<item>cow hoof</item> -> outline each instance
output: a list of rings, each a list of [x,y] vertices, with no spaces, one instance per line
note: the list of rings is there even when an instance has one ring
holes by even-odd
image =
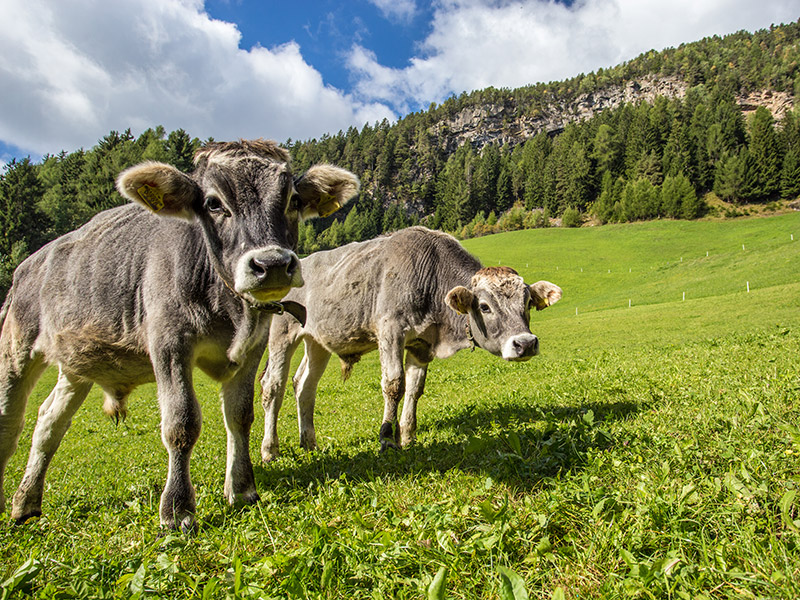
[[[196,527],[194,516],[193,514],[186,514],[181,518],[177,516],[174,518],[162,518],[160,524],[162,532],[166,534],[170,532],[179,530],[184,533],[189,533],[196,532],[197,525]]]
[[[259,494],[255,491],[250,492],[238,495],[237,500],[237,505],[252,505],[257,503],[260,499]]]
[[[266,464],[277,459],[280,455],[280,451],[277,449],[274,450],[262,451],[261,455],[262,457],[262,462]]]
[[[226,492],[225,496],[231,506],[235,508],[240,508],[257,503],[260,499],[258,494],[254,487],[251,487],[248,491],[236,493]]]
[[[401,448],[391,439],[380,439],[380,453],[384,452],[388,449],[398,450]]]
[[[180,527],[181,532],[185,535],[191,536],[196,534],[198,529],[197,523],[191,515],[187,515],[181,522]]]
[[[41,510],[34,510],[25,515],[19,516],[14,516],[12,513],[12,518],[16,526],[21,526],[25,524],[29,520],[35,518],[41,517],[42,513]]]

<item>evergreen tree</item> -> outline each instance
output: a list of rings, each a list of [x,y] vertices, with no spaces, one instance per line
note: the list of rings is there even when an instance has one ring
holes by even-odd
[[[43,188],[37,174],[37,168],[28,156],[20,161],[13,159],[6,165],[4,174],[0,177],[0,219],[2,226],[0,233],[0,254],[10,256],[15,245],[21,241],[30,253],[36,250],[47,240],[43,237],[50,225],[46,215],[39,209],[38,202],[43,193]]]
[[[782,158],[777,136],[774,126],[774,120],[770,112],[765,107],[759,107],[753,115],[750,124],[750,138],[748,148],[753,167],[753,196],[763,198],[768,197],[778,192],[780,185]]]
[[[547,194],[546,165],[553,146],[549,138],[545,133],[540,133],[525,142],[522,153],[521,169],[524,175],[524,200],[526,208],[545,207]]]
[[[681,218],[684,214],[684,206],[688,207],[686,210],[686,214],[692,215],[686,218],[694,218],[699,215],[694,214],[697,209],[697,194],[689,179],[681,174],[673,176],[667,176],[664,181],[661,190],[661,209],[664,216],[672,218]]]
[[[184,172],[189,172],[193,170],[193,158],[196,151],[200,146],[200,142],[198,138],[192,138],[182,129],[177,129],[169,134],[164,144],[166,153],[166,161],[172,164],[180,170]]]
[[[800,147],[796,148],[792,148],[785,154],[782,168],[780,190],[781,198],[791,200],[800,196]]]
[[[739,153],[723,155],[715,171],[714,192],[724,200],[737,202],[750,197],[750,187],[748,168],[749,159],[747,149],[743,148]]]
[[[612,171],[617,160],[617,156],[618,150],[613,130],[609,124],[603,123],[598,128],[593,140],[590,157],[596,161],[598,171],[602,176],[607,172]]]

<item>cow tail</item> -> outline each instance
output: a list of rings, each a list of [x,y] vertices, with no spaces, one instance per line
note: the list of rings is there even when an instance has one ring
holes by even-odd
[[[359,361],[362,356],[355,354],[353,355],[349,355],[339,356],[340,360],[342,381],[345,382],[348,380],[351,374],[353,365]]]

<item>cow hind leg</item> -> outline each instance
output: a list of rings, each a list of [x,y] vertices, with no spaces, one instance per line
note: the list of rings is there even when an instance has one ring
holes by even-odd
[[[319,382],[330,359],[330,353],[322,346],[310,338],[305,339],[305,354],[300,366],[294,378],[295,394],[297,405],[300,445],[304,450],[312,451],[317,448],[314,420],[314,411],[316,395]]]
[[[56,385],[40,408],[32,440],[30,453],[24,476],[14,496],[11,517],[21,524],[31,517],[40,515],[44,488],[45,475],[51,461],[72,421],[73,416],[85,399],[92,385],[90,381],[71,377],[60,371]]]
[[[379,342],[379,347],[382,375],[381,383],[384,400],[384,409],[383,420],[379,432],[380,451],[384,451],[388,448],[397,449],[400,438],[400,431],[397,421],[397,413],[400,400],[403,396],[405,383],[404,379],[403,358],[403,336],[399,335],[385,336]]]
[[[405,369],[405,394],[400,422],[400,444],[404,447],[414,444],[417,425],[416,413],[417,402],[423,393],[427,372],[427,364],[419,361],[411,353],[407,353]]]
[[[268,462],[278,457],[280,453],[279,441],[277,433],[277,425],[278,415],[283,402],[293,354],[299,344],[299,338],[289,343],[280,343],[270,339],[269,356],[267,366],[261,378],[262,394],[262,404],[265,414],[265,430],[261,448],[261,454],[263,462]]]
[[[7,339],[3,338],[0,348],[0,513],[5,512],[4,475],[8,461],[15,451],[24,426],[26,406],[29,395],[44,370],[46,365],[40,356],[31,357],[27,352],[14,352],[7,347]]]

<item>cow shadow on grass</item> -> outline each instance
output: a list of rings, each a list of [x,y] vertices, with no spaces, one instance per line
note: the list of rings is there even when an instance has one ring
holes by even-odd
[[[488,477],[524,491],[539,487],[549,479],[566,472],[581,469],[597,454],[614,447],[619,442],[607,427],[611,423],[626,419],[645,408],[637,403],[623,401],[610,403],[588,403],[577,406],[525,407],[506,406],[480,408],[470,405],[453,408],[426,422],[418,444],[403,450],[389,450],[379,454],[377,439],[362,438],[345,446],[339,446],[334,442],[319,451],[307,454],[293,445],[284,448],[284,456],[271,463],[254,466],[259,491],[272,494],[278,502],[283,492],[294,492],[344,477],[350,482],[396,479],[431,472],[443,473],[452,469]]]

